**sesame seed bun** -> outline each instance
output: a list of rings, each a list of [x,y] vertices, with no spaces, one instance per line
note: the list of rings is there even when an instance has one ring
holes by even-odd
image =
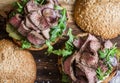
[[[8,83],[34,83],[34,82],[36,78],[36,65],[34,60],[32,56],[28,51],[24,50],[22,50],[19,48],[12,42],[8,40],[2,39],[4,40],[0,40],[0,83],[5,83],[3,82]]]
[[[75,5],[74,17],[77,24],[81,29],[88,32],[98,36],[101,36],[102,38],[109,39],[116,37],[120,34],[120,27],[119,29],[120,23],[120,1],[118,0],[111,0],[113,1],[105,0],[99,0],[101,1],[93,0],[88,0],[90,1],[83,0],[85,1],[81,0],[76,0]]]

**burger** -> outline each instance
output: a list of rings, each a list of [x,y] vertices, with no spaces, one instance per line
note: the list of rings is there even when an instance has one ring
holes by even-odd
[[[63,35],[66,28],[66,20],[67,22],[66,14],[66,10],[60,6],[57,0],[20,0],[22,1],[18,1],[13,4],[14,6],[9,15],[8,21],[6,25],[6,30],[9,34],[9,35],[15,42],[16,43],[24,49],[35,50],[41,50],[47,47],[46,42],[52,44],[53,44],[59,40],[62,35]]]
[[[11,41],[7,39],[3,39],[1,40],[0,41],[0,83],[34,83],[36,78],[36,64],[33,57],[31,53],[25,50],[20,49],[20,48]]]
[[[120,33],[120,27],[119,29],[120,23],[119,24],[120,18],[120,1],[118,0],[98,0],[100,1],[96,0],[76,0],[74,8],[74,18],[76,22],[77,25],[83,30],[90,33],[95,35],[100,36],[105,39],[111,39],[117,37]]]
[[[104,40],[99,37],[95,37],[94,35],[88,34],[79,34],[73,41],[72,43],[74,47],[73,52],[71,55],[65,56],[61,58],[59,62],[61,62],[62,66],[61,69],[63,73],[63,78],[62,78],[64,82],[81,83],[118,83],[120,82],[119,77],[120,74],[119,73],[118,66],[119,68],[119,52],[117,46],[116,48],[116,44],[114,44],[109,40]],[[67,81],[65,80],[68,79]],[[117,73],[119,74],[116,74]]]

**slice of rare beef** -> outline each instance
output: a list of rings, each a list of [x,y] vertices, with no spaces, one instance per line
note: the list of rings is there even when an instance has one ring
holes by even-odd
[[[35,12],[31,12],[29,15],[29,18],[34,25],[38,27],[40,25],[40,21],[41,15],[39,15],[39,14],[36,10]]]
[[[31,21],[28,16],[30,15],[28,15],[25,19],[25,24],[29,29],[37,31],[39,33],[40,33],[40,29],[39,31],[38,27],[35,26]]]
[[[72,58],[65,59],[67,60],[64,63],[65,65],[68,64],[67,67],[64,67],[66,74],[68,74],[75,83],[94,83],[98,80],[95,79],[97,78],[96,75],[96,70],[98,62],[98,56],[97,52],[100,47],[100,43],[96,37],[92,35],[89,34],[86,38],[87,39],[82,39],[85,40],[80,47],[81,47],[79,51],[75,52],[72,56]]]
[[[28,34],[27,38],[32,44],[37,45],[41,45],[45,43],[45,40],[42,35],[36,32],[36,31],[32,31]]]
[[[29,28],[25,26],[24,21],[22,21],[18,29],[18,32],[23,36],[27,36],[28,34],[31,30],[29,29],[27,29]]]
[[[51,38],[50,37],[50,28],[47,29],[42,31],[43,36],[47,39]]]
[[[26,15],[27,14],[34,11],[38,10],[39,8],[38,4],[33,0],[30,0],[26,5],[24,11],[26,11]]]
[[[20,18],[20,14],[16,14],[16,15],[10,18],[9,23],[16,28],[18,28],[20,24],[22,19]]]

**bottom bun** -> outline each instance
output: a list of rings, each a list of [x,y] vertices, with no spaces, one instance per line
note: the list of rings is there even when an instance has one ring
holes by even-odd
[[[36,65],[33,57],[28,51],[24,50],[22,50],[12,43],[11,41],[3,39],[4,40],[0,40],[0,83],[34,83],[34,82],[36,78]]]
[[[32,44],[30,48],[25,48],[28,50],[34,51],[38,51],[39,49],[39,51],[47,48],[48,46],[46,44],[42,45],[43,46],[36,48],[38,47],[34,47]],[[22,43],[18,40],[13,39],[13,40],[18,46],[22,47]],[[59,41],[60,39],[61,38],[57,38],[55,42],[51,43],[51,45],[53,45]]]

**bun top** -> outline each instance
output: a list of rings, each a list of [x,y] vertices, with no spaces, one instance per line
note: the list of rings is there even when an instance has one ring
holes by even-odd
[[[120,34],[120,27],[119,29],[120,23],[120,0],[76,0],[75,6],[75,10],[74,15],[76,22],[81,29],[88,32],[102,37],[102,38],[109,39],[116,37]]]
[[[10,41],[3,39],[5,40],[1,40],[0,43],[0,83],[5,83],[3,82],[8,83],[34,83],[34,82],[36,78],[36,65],[34,60],[32,56],[28,51],[22,50],[21,50],[15,45]]]

